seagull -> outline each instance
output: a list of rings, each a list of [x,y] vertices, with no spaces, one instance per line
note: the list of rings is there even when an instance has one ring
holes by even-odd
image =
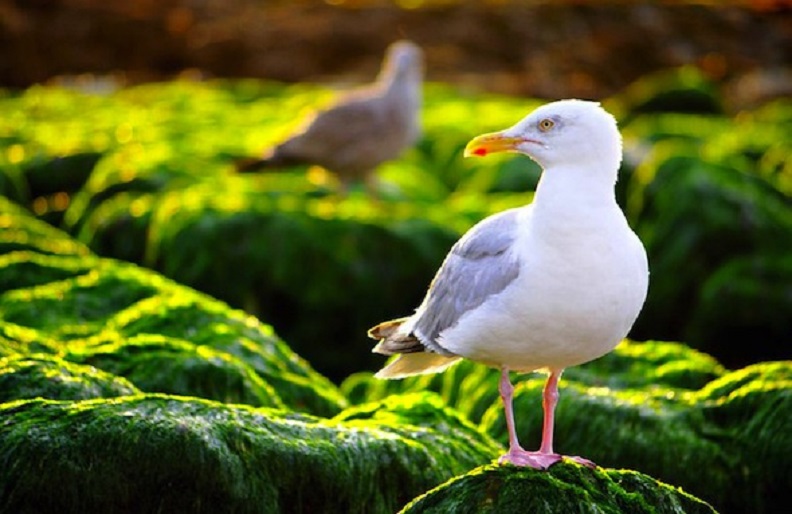
[[[464,156],[483,156],[501,151],[526,154],[544,169],[531,204],[492,215],[473,226],[451,249],[434,278],[422,303],[413,315],[382,323],[369,330],[369,336],[379,341],[373,352],[398,356],[376,374],[378,378],[391,379],[442,371],[464,357],[502,370],[498,388],[504,406],[510,449],[498,461],[545,470],[564,457],[553,450],[554,411],[558,400],[558,383],[564,368],[588,362],[609,352],[628,334],[646,299],[649,271],[645,250],[616,202],[614,189],[622,156],[621,138],[615,119],[594,101],[563,100],[543,105],[508,129],[475,137],[466,145]],[[512,403],[513,387],[508,372],[546,371],[549,375],[543,390],[544,417],[540,450],[525,451],[517,439]],[[574,455],[571,460],[593,468],[593,462]]]
[[[297,133],[273,148],[262,158],[243,160],[236,164],[239,172],[250,172],[263,168],[310,164],[319,165],[337,174],[345,187],[356,180],[370,180],[371,173],[382,163],[396,158],[417,141],[421,133],[420,120],[423,74],[423,55],[420,47],[410,41],[400,40],[389,46],[380,72],[374,83],[349,92],[327,109],[314,114]]]

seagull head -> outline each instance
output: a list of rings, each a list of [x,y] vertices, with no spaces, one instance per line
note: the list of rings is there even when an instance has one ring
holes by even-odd
[[[380,76],[389,82],[394,80],[399,81],[409,78],[420,81],[422,76],[423,60],[423,53],[419,46],[407,40],[400,40],[393,43],[388,47]]]
[[[596,102],[577,100],[563,100],[541,106],[513,126],[501,131],[481,135],[469,141],[464,152],[465,156],[482,156],[499,152],[515,152],[524,154],[530,157],[546,170],[557,167],[587,167],[594,162],[602,163],[600,167],[615,174],[621,161],[621,138],[614,118]]]

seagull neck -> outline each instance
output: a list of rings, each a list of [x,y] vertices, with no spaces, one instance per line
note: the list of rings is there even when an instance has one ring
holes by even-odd
[[[570,207],[574,207],[574,211],[583,213],[592,210],[616,207],[615,188],[616,173],[614,172],[612,178],[601,174],[601,170],[571,168],[552,168],[544,171],[537,187],[533,203],[536,210],[546,210],[561,209],[569,213]]]

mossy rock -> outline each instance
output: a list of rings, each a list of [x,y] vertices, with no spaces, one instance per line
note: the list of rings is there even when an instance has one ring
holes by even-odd
[[[27,355],[15,354],[0,359],[0,403],[22,399],[45,398],[55,400],[77,400],[97,398],[107,398],[139,394],[140,392],[131,382],[91,366],[76,364],[54,356],[45,354],[37,354]]]
[[[391,395],[408,394],[424,391],[431,391],[440,395],[446,403],[475,423],[479,423],[483,415],[492,404],[499,401],[498,385],[499,371],[466,360],[464,360],[442,373],[421,375],[398,380],[383,380],[375,378],[371,372],[359,372],[348,377],[339,387],[352,404],[369,402],[384,399]]]
[[[88,250],[62,255],[40,250],[39,238],[54,245],[71,241],[67,235],[43,223],[10,202],[0,203],[0,220],[8,229],[0,233],[5,236],[11,230],[38,244],[4,253],[0,247],[0,329],[0,356],[48,352],[81,361],[92,349],[105,355],[102,360],[110,372],[128,373],[133,382],[140,380],[142,390],[166,392],[270,406],[283,406],[317,415],[332,416],[344,409],[346,401],[331,382],[316,372],[275,335],[271,327],[220,302],[135,265],[93,256]],[[152,371],[140,365],[141,352],[129,351],[144,340],[151,342],[161,348],[148,357],[165,359]]]
[[[760,314],[752,321],[739,322],[738,317],[724,318],[727,325],[735,329],[730,335],[720,330],[721,317],[745,307],[770,313],[788,308],[788,295],[792,288],[788,267],[779,256],[789,255],[792,250],[792,212],[788,197],[763,178],[749,173],[749,165],[737,158],[727,164],[705,159],[690,150],[671,145],[657,151],[637,170],[632,193],[635,202],[631,208],[639,235],[645,244],[651,265],[650,294],[633,330],[634,337],[680,340],[712,355],[728,367],[735,368],[767,358],[788,358],[789,353],[779,354],[779,349],[786,344],[790,325]],[[730,288],[723,285],[725,269],[735,269],[733,261],[765,264],[765,270],[746,269],[744,264],[737,268],[751,273],[740,277],[740,295],[712,294],[712,288]],[[719,312],[716,322],[704,324],[694,320],[703,314]],[[780,280],[771,288],[777,292],[768,295],[760,285],[776,278]],[[747,330],[755,339],[751,345],[742,344]]]
[[[792,436],[778,424],[792,416],[792,402],[789,384],[792,362],[765,363],[730,372],[709,356],[676,342],[624,342],[603,358],[566,370],[560,386],[560,400],[557,408],[555,449],[566,454],[581,455],[603,466],[638,470],[668,483],[682,487],[725,512],[779,513],[792,505],[792,471],[788,464],[792,449]],[[377,380],[369,372],[352,375],[340,387],[354,403],[425,390],[435,391],[451,406],[460,411],[504,445],[507,441],[505,421],[497,387],[499,372],[465,360],[442,374],[414,377],[397,381]],[[533,374],[514,374],[516,423],[522,445],[528,449],[538,448],[543,414],[541,398],[545,377]],[[701,469],[708,470],[703,481]]]
[[[643,113],[668,112],[678,112],[704,114],[719,114],[723,112],[722,98],[715,83],[709,79],[698,69],[692,66],[663,71],[646,76],[634,82],[620,94],[618,107],[625,110],[631,116]]]
[[[792,470],[789,457],[792,453],[792,435],[781,426],[792,417],[792,361],[753,365],[738,371],[723,374],[697,390],[686,389],[660,384],[614,387],[593,385],[587,380],[579,380],[571,372],[569,378],[561,381],[559,402],[556,412],[555,450],[565,454],[582,455],[603,466],[636,469],[664,481],[684,488],[724,512],[768,513],[785,511],[792,507]],[[526,449],[538,447],[542,421],[541,395],[544,384],[544,378],[527,378],[515,386],[515,416],[521,442]],[[500,441],[506,441],[506,429],[502,406],[496,402],[484,416],[481,427]]]
[[[464,427],[462,437],[456,431],[459,421],[430,399],[412,399],[412,405],[394,405],[402,424],[370,420],[330,421],[280,410],[252,408],[163,395],[148,395],[65,403],[40,399],[0,404],[0,481],[3,485],[2,506],[6,512],[111,513],[119,512],[354,513],[392,513],[416,496],[457,475],[490,461],[496,448],[481,433],[472,444]],[[54,491],[50,486],[55,482],[69,485]],[[448,431],[434,428],[440,418]],[[425,411],[433,412],[427,425]]]
[[[719,355],[724,362],[740,362],[745,360],[746,348],[750,349],[751,358],[760,361],[784,359],[791,357],[787,343],[792,331],[792,253],[777,254],[767,253],[734,258],[711,274],[701,288],[699,304],[691,314],[687,330],[690,340],[694,341],[704,351]]]
[[[683,491],[637,472],[620,470],[589,469],[573,463],[562,463],[552,466],[549,471],[540,471],[508,465],[482,467],[449,481],[419,497],[401,510],[399,514],[485,514],[489,513],[508,514],[512,513],[559,514],[575,513],[586,514],[712,514],[716,512],[711,506]]]
[[[42,221],[35,219],[27,210],[0,195],[0,254],[9,253],[13,251],[26,250],[45,254],[88,256],[92,253],[85,245],[74,240],[61,231]]]
[[[156,392],[210,399],[228,403],[240,403],[257,406],[284,408],[284,404],[276,390],[259,376],[253,368],[235,356],[204,345],[196,345],[188,342],[162,336],[142,335],[126,339],[121,342],[93,345],[83,348],[75,348],[66,355],[67,359],[96,367],[127,379],[145,392]]]

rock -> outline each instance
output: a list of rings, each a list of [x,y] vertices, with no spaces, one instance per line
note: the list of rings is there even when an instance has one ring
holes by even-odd
[[[792,471],[789,467],[792,437],[781,425],[792,416],[792,361],[768,362],[729,372],[711,357],[681,344],[651,341],[642,343],[625,342],[601,359],[567,370],[562,378],[556,420],[557,452],[589,458],[602,467],[638,470],[667,483],[679,486],[724,512],[766,513],[783,512],[792,507]],[[429,390],[439,393],[446,403],[466,416],[502,444],[506,444],[506,427],[497,391],[498,371],[464,361],[443,373],[394,381],[375,380],[370,373],[353,375],[340,388],[354,402]],[[541,395],[545,377],[522,377],[515,391],[515,412],[519,413],[518,434],[525,449],[539,446],[542,418]],[[706,469],[706,479],[702,479],[702,469]]]
[[[214,349],[206,345],[199,345],[169,337],[143,334],[114,342],[73,349],[66,356],[69,360],[84,363],[126,378],[142,390],[148,392],[157,392],[211,399],[226,403],[239,403],[257,406],[284,408],[284,404],[274,387],[257,374],[253,367],[234,355]]]
[[[782,427],[784,419],[792,418],[792,361],[753,365],[738,371],[723,374],[700,388],[687,389],[649,381],[643,385],[606,386],[570,377],[564,384],[556,415],[557,452],[583,456],[604,467],[635,469],[664,481],[681,487],[724,512],[768,513],[783,512],[792,507],[792,473],[788,456],[792,455],[792,435]],[[517,429],[528,448],[538,445],[542,414],[541,405],[542,377],[522,382],[515,392],[515,409],[525,421]],[[495,404],[484,415],[481,426],[496,439],[503,441],[506,433],[505,420]]]
[[[660,514],[664,513],[687,514],[711,514],[716,512],[711,506],[683,491],[637,472],[624,470],[589,469],[572,463],[560,463],[544,472],[511,466],[485,466],[453,479],[419,497],[401,510],[400,514],[436,513],[451,514],[523,513],[542,514],[568,513],[615,514]]]
[[[65,513],[110,512],[375,513],[393,512],[422,492],[493,458],[498,447],[429,397],[411,397],[411,403],[389,402],[399,423],[369,419],[359,413],[347,419],[326,420],[292,412],[227,405],[210,401],[161,395],[135,395],[117,399],[62,402],[39,399],[0,404],[0,480],[4,510],[11,512],[52,512]],[[53,491],[52,483],[65,484]]]
[[[11,239],[16,243],[6,246],[0,245],[0,283],[6,286],[0,293],[0,355],[43,353],[57,354],[82,363],[89,362],[106,371],[140,380],[142,390],[168,392],[279,407],[284,406],[300,411],[329,416],[339,413],[347,403],[334,385],[315,371],[274,334],[272,328],[241,312],[135,265],[99,258],[61,232],[33,218],[7,201],[0,199],[0,221],[7,226],[0,234],[0,241]]]
[[[107,398],[139,394],[140,392],[131,382],[91,366],[76,364],[54,356],[45,354],[37,354],[27,355],[15,354],[0,359],[0,403],[23,399],[45,398],[56,400],[77,400],[97,398]]]

